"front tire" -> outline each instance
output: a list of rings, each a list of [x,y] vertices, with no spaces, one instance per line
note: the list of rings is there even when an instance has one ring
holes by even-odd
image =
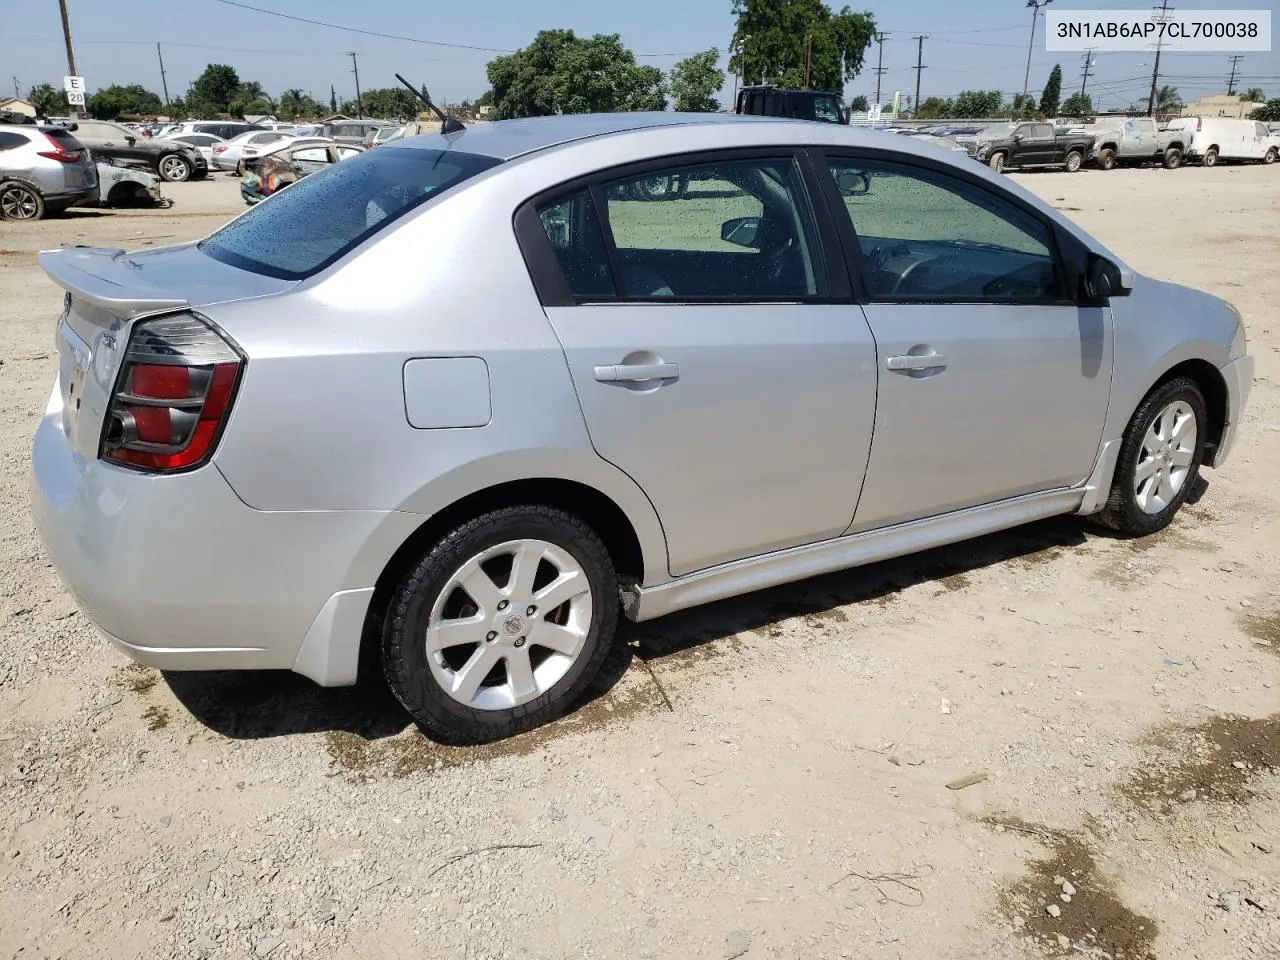
[[[1277,150],[1273,146],[1266,154],[1263,160],[1264,164],[1270,165],[1275,163],[1277,159]]]
[[[1077,150],[1073,150],[1066,155],[1065,162],[1065,167],[1066,171],[1072,173],[1077,172],[1083,167],[1083,154]]]
[[[994,171],[998,173],[1003,171],[1005,164],[1005,154],[998,152],[991,155],[988,161],[989,167]]]
[[[184,158],[176,154],[169,154],[160,158],[157,164],[157,173],[165,180],[171,182],[184,182],[190,179],[192,174],[192,165]]]
[[[1112,170],[1116,165],[1116,154],[1114,150],[1110,148],[1104,148],[1098,155],[1097,163],[1100,169],[1107,171]]]
[[[550,506],[528,505],[495,510],[455,528],[425,554],[390,598],[382,639],[382,668],[392,692],[429,736],[447,744],[478,744],[506,738],[552,721],[570,709],[599,671],[613,642],[618,616],[618,581],[610,555],[597,534],[576,515]]]
[[[1157,532],[1169,524],[1194,486],[1203,460],[1208,423],[1204,398],[1199,386],[1191,378],[1181,377],[1160,384],[1147,395],[1132,418],[1123,438],[1110,496],[1105,508],[1093,519],[1127,536],[1144,536]]]

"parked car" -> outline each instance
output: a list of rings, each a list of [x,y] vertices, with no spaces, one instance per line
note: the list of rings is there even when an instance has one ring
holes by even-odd
[[[735,108],[737,114],[784,117],[842,124],[847,124],[849,119],[837,94],[821,91],[786,89],[770,85],[758,85],[743,87],[738,93]]]
[[[367,149],[401,138],[405,135],[405,126],[392,126],[381,128],[367,135],[362,145]]]
[[[247,204],[254,205],[279,190],[305,177],[363,152],[365,148],[328,141],[299,141],[278,146],[267,155],[244,160],[244,175],[241,185],[241,195]]]
[[[386,145],[304,179],[196,242],[136,251],[72,248],[40,253],[39,264],[66,292],[58,325],[60,368],[33,442],[32,512],[46,553],[89,619],[131,657],[163,670],[290,669],[325,685],[353,684],[364,649],[418,724],[440,740],[471,743],[505,737],[563,713],[585,692],[611,648],[619,613],[637,620],[1062,514],[1088,515],[1129,537],[1153,533],[1170,524],[1205,466],[1222,467],[1236,439],[1255,370],[1239,311],[1213,295],[1141,276],[1050,204],[990,170],[923,144],[838,125],[669,112],[511,120]],[[628,185],[658,175],[693,184],[663,201],[633,202]]]
[[[168,207],[171,202],[161,192],[159,176],[144,170],[122,166],[106,161],[100,161],[96,164],[98,176],[97,188],[88,196],[74,205],[81,206],[130,207]]]
[[[1280,155],[1280,137],[1275,136],[1262,122],[1218,117],[1180,117],[1169,122],[1169,129],[1191,135],[1185,153],[1188,159],[1199,160],[1205,167],[1211,167],[1223,160],[1258,161],[1268,164],[1274,163]]]
[[[400,124],[386,121],[364,119],[366,120],[341,121],[323,125],[319,134],[340,143],[363,146],[365,138],[387,127],[394,128]]]
[[[1058,166],[1075,173],[1082,167],[1091,150],[1092,138],[1089,134],[1068,131],[1057,134],[1051,123],[1027,122],[992,125],[985,129],[968,147],[971,156],[995,169]]]
[[[59,214],[68,207],[82,201],[97,189],[97,172],[88,152],[71,131],[60,127],[25,124],[2,124],[0,128],[0,220],[35,220]]]
[[[927,143],[944,150],[961,153],[968,154],[968,148],[955,140],[929,133],[911,133],[907,135],[919,141]]]
[[[1091,157],[1100,169],[1109,170],[1121,165],[1159,161],[1166,169],[1176,169],[1181,165],[1187,141],[1181,129],[1159,129],[1155,120],[1150,118],[1127,118],[1117,126],[1094,130]]]
[[[171,125],[159,135],[167,138],[192,133],[207,133],[212,134],[224,140],[229,140],[246,132],[268,129],[261,124],[251,123],[241,121],[187,121]]]
[[[213,152],[213,165],[214,169],[239,172],[243,161],[259,154],[261,149],[291,141],[297,138],[290,134],[266,130],[246,132],[216,146]]]
[[[194,147],[164,139],[142,138],[118,124],[99,120],[77,120],[76,136],[92,153],[96,159],[106,159],[142,166],[155,172],[164,180],[176,182],[202,178],[208,174],[208,164]]]
[[[204,158],[207,166],[212,166],[213,154],[215,146],[228,142],[211,133],[179,133],[170,137],[162,138],[191,146]]]

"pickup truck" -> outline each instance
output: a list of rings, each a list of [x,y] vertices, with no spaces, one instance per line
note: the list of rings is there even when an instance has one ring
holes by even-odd
[[[1101,170],[1110,170],[1119,165],[1160,161],[1166,169],[1175,169],[1181,165],[1185,150],[1185,138],[1182,130],[1160,130],[1155,120],[1148,118],[1128,118],[1121,125],[1095,132],[1091,156]]]
[[[1056,133],[1051,123],[1028,122],[1000,124],[986,128],[967,145],[971,157],[987,164],[995,171],[1011,168],[1046,166],[1059,166],[1072,173],[1080,170],[1088,157],[1092,146],[1092,136],[1086,133],[1072,132]]]

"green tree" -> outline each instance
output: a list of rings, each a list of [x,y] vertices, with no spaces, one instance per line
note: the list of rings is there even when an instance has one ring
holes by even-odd
[[[43,117],[63,115],[70,111],[64,92],[55,88],[51,84],[43,83],[31,88],[27,98],[30,103],[36,108],[38,114]]]
[[[1034,97],[1029,94],[1019,94],[1014,96],[1013,100],[1008,112],[1012,119],[1034,119],[1037,115],[1037,107]]]
[[[1264,91],[1260,88],[1254,88],[1247,89],[1242,95],[1243,100],[1251,102],[1264,102],[1266,98]]]
[[[669,80],[669,86],[675,110],[686,112],[717,112],[721,106],[715,96],[724,84],[725,74],[718,66],[719,51],[714,47],[701,53],[695,54],[676,63],[672,69]]]
[[[1094,109],[1091,98],[1088,94],[1076,93],[1068,97],[1062,104],[1061,113],[1066,116],[1073,117],[1086,117],[1094,114]]]
[[[734,0],[732,11],[737,20],[729,68],[742,75],[745,84],[773,82],[789,88],[803,88],[805,79],[806,41],[808,37],[812,63],[809,87],[816,89],[837,92],[862,69],[865,52],[877,32],[871,12],[855,13],[847,5],[835,14],[820,0]]]
[[[320,112],[318,104],[300,89],[292,88],[282,92],[279,102],[279,118],[283,120],[295,120],[301,117],[308,117],[316,115]]]
[[[240,80],[235,70],[231,66],[219,64],[209,64],[201,75],[192,83],[187,96],[187,104],[190,112],[199,116],[211,116],[215,114],[229,112],[231,102],[241,88]]]
[[[1003,96],[1000,91],[962,91],[951,102],[951,116],[957,118],[990,118],[998,116],[1002,112],[1003,104]]]
[[[412,119],[424,108],[420,101],[402,85],[398,87],[362,91],[361,101],[366,117],[383,119]],[[353,102],[343,106],[343,112],[348,112],[347,107],[356,110]]]
[[[493,59],[487,69],[496,119],[588,112],[666,109],[662,72],[654,67],[637,65],[634,53],[622,45],[619,35],[600,35],[580,39],[571,30],[542,30],[527,48]]]
[[[1251,119],[1268,123],[1280,122],[1280,98],[1274,98],[1255,110],[1251,115]]]
[[[1183,104],[1180,95],[1176,88],[1167,85],[1159,88],[1156,94],[1155,103],[1155,111],[1159,113],[1169,113],[1179,110]]]
[[[1039,113],[1046,118],[1052,118],[1059,113],[1061,99],[1062,79],[1062,70],[1060,64],[1055,64],[1043,90],[1039,106]]]
[[[952,102],[938,97],[929,97],[922,101],[914,117],[916,119],[941,119],[953,116],[952,112]]]
[[[135,116],[147,114],[158,114],[163,107],[160,96],[140,85],[135,84],[126,86],[112,85],[96,92],[86,99],[86,111],[95,119],[114,119],[123,115]]]
[[[850,101],[849,108],[850,112],[868,112],[870,106],[867,97],[862,95],[857,95]]]

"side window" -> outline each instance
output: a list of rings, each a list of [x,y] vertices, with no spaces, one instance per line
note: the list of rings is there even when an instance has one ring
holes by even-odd
[[[677,167],[604,183],[602,187],[621,297],[628,299],[727,302],[791,301],[825,294],[815,226],[795,162],[789,159],[731,160],[703,165]]]
[[[614,280],[598,215],[589,192],[585,189],[557,202],[537,208],[539,219],[565,278],[571,295],[578,300],[614,299],[615,295]]]
[[[1037,124],[1032,127],[1032,134],[1035,139],[1052,139],[1054,136],[1053,126],[1049,124]]]
[[[292,159],[296,161],[309,162],[328,163],[329,159],[327,150],[325,146],[316,146],[295,150],[292,154]]]
[[[1264,139],[1269,136],[1268,128],[1260,122],[1255,122],[1257,136]]]
[[[0,151],[5,151],[20,147],[25,145],[29,142],[26,137],[20,134],[0,131]]]
[[[838,123],[842,122],[840,109],[834,98],[820,97],[814,100],[815,119],[819,121]]]
[[[893,162],[829,159],[830,170],[861,245],[871,297],[877,301],[920,302],[1041,302],[1058,300],[1062,293],[1050,229],[1036,217],[991,192],[945,174]]]

